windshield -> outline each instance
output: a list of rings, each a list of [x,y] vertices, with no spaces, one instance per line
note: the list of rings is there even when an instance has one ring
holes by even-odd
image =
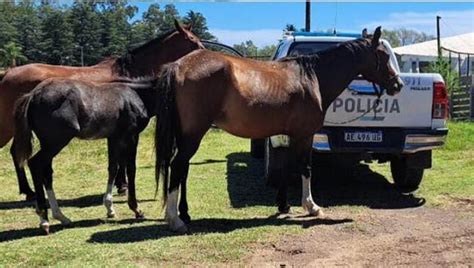
[[[291,46],[290,51],[287,56],[289,56],[310,55],[326,49],[330,48],[339,44],[339,42],[295,42],[297,43],[293,43],[292,48]]]

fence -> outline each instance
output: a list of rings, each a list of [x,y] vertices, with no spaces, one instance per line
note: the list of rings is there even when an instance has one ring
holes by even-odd
[[[456,120],[474,120],[474,83],[472,75],[465,77],[461,77],[460,82],[460,89],[457,91],[451,92],[450,101],[450,113],[451,119]]]

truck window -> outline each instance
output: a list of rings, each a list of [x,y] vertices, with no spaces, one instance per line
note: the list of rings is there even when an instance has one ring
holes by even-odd
[[[307,55],[316,53],[323,50],[330,48],[340,43],[338,42],[294,42],[290,48],[288,55],[289,56]]]

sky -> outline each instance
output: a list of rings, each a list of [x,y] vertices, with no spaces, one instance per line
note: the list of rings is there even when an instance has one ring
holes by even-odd
[[[402,27],[424,32],[432,35],[436,35],[436,16],[441,15],[441,36],[446,37],[474,31],[474,2],[434,2],[428,3],[396,2],[367,2],[363,3],[357,2],[323,2],[313,1],[311,8],[311,30],[325,30],[335,28],[340,31],[358,32],[367,27],[370,31],[380,25],[384,28],[391,30]],[[217,1],[215,2],[173,2],[181,16],[190,10],[202,13],[206,18],[209,29],[222,43],[230,45],[250,40],[260,47],[267,45],[275,44],[282,35],[282,30],[286,24],[293,24],[298,28],[304,28],[305,2],[237,2]],[[138,17],[155,1],[144,2],[128,1],[139,7]],[[167,2],[157,1],[163,7]]]

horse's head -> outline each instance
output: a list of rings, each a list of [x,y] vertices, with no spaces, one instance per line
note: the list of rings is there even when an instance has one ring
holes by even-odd
[[[373,35],[368,35],[366,30],[363,31],[363,38],[365,38],[368,43],[369,49],[368,47],[369,52],[367,58],[368,59],[365,63],[361,73],[364,79],[379,85],[386,90],[389,95],[394,95],[400,92],[403,86],[403,82],[390,64],[390,56],[385,47],[380,41],[381,33],[381,28],[379,25],[376,29]]]
[[[164,39],[162,43],[173,49],[177,58],[179,58],[197,49],[201,49],[205,48],[198,37],[191,32],[192,25],[184,26],[180,24],[176,19],[174,22],[176,31],[172,32],[165,40]]]
[[[190,31],[190,27],[186,26],[182,26],[179,22],[175,20],[175,29],[168,32],[133,49],[128,51],[126,55],[122,56],[120,60],[122,69],[124,70],[122,75],[139,76],[143,76],[152,75],[158,72],[162,65],[175,61],[193,51],[204,47],[199,38]]]

